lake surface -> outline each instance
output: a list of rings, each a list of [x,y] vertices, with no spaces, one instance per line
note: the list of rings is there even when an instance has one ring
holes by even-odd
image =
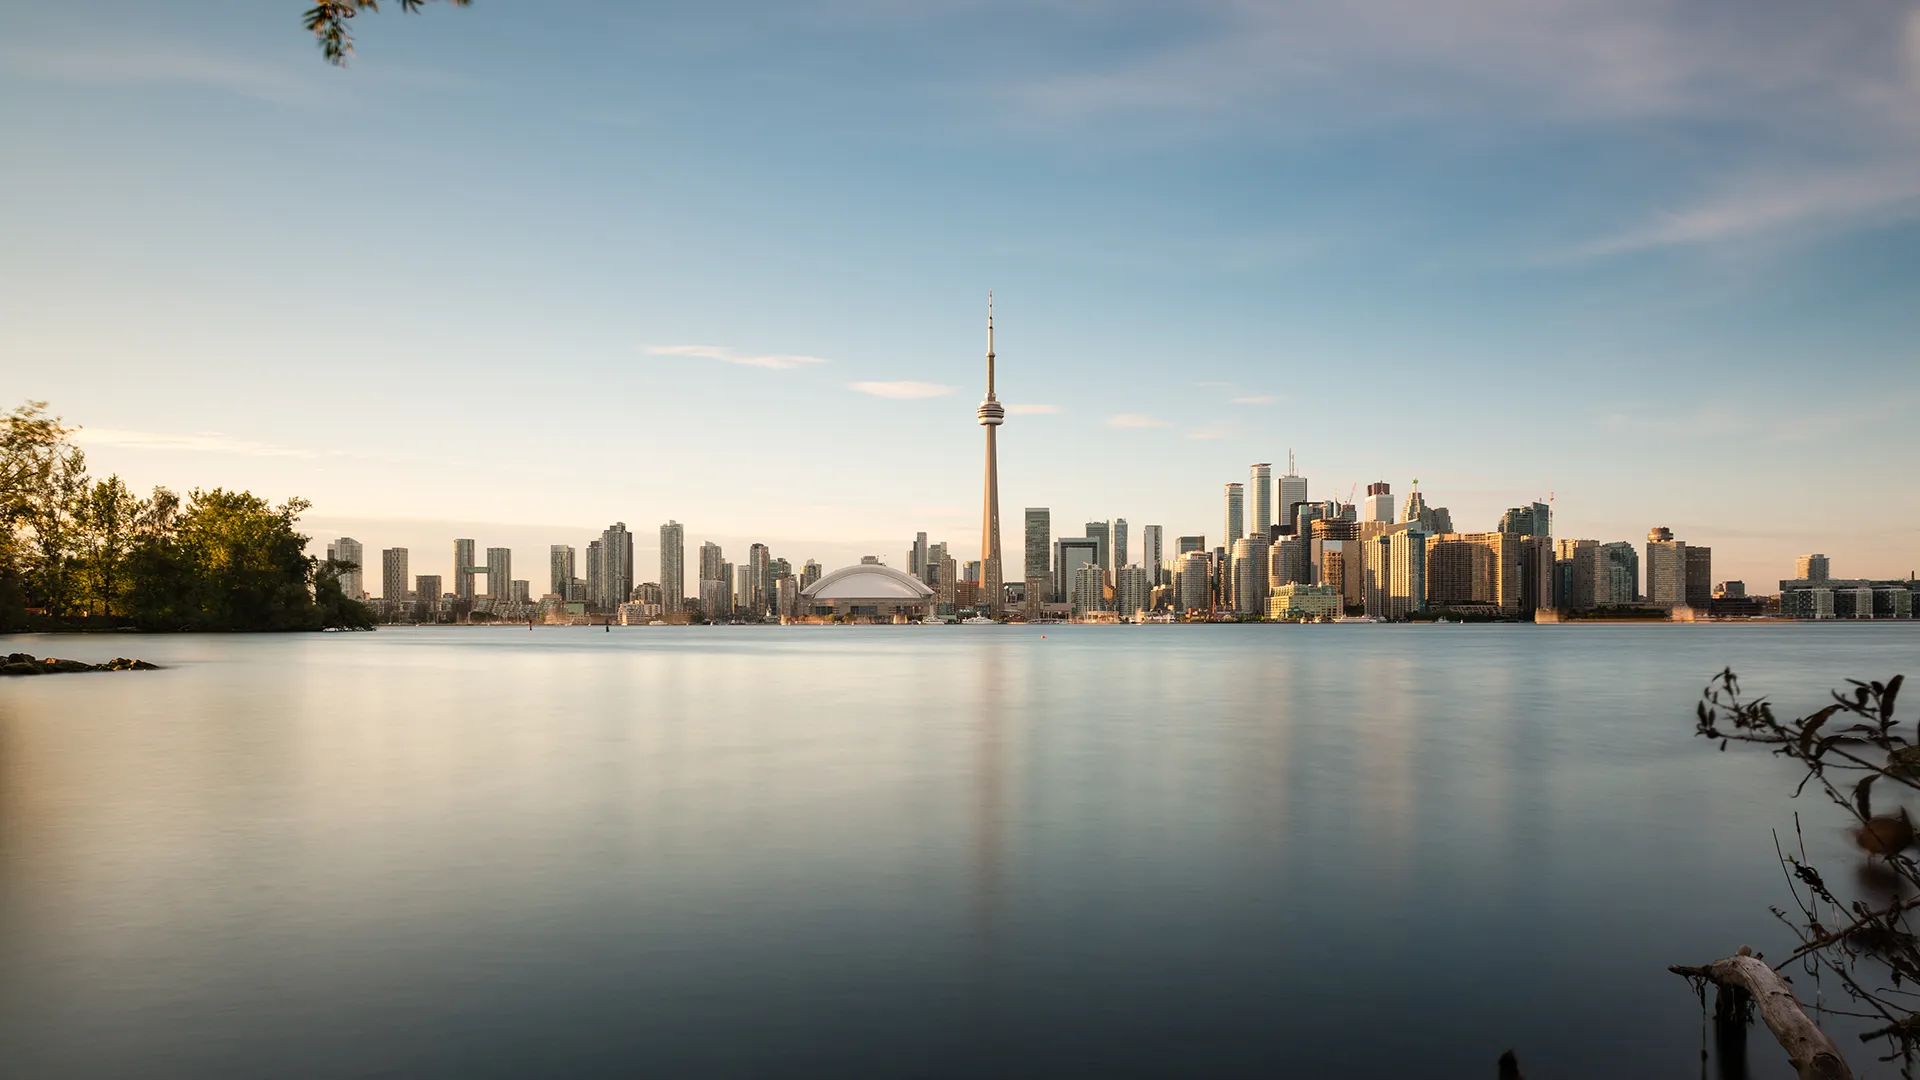
[[[1690,734],[1698,689],[1724,665],[1786,708],[1806,710],[1847,677],[1920,676],[1920,626],[1307,626],[391,629],[364,635],[0,637],[0,651],[158,661],[167,671],[0,680],[0,1076],[22,1077],[395,1076],[1486,1076],[1509,1045],[1534,1079],[1700,1076],[1701,1009],[1667,965],[1787,947],[1767,905],[1789,903],[1769,834],[1802,810],[1813,847],[1839,848],[1839,817],[1811,797],[1788,801],[1794,774],[1759,750],[1718,752]],[[1790,1075],[1763,1030],[1752,1044],[1759,1077]],[[1857,1070],[1880,1069],[1846,1037]]]

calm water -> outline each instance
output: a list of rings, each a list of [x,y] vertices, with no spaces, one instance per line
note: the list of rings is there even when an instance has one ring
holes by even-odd
[[[1291,627],[387,630],[371,635],[6,638],[6,648],[90,659],[141,655],[168,671],[0,681],[0,1074],[8,1077],[211,1076],[1148,1076],[1399,1075],[1485,1077],[1509,1045],[1536,1078],[1699,1076],[1700,1009],[1666,965],[1783,946],[1767,905],[1787,902],[1768,831],[1806,810],[1814,844],[1838,843],[1836,818],[1810,799],[1789,803],[1787,767],[1757,752],[1719,754],[1690,736],[1692,702],[1709,674],[1728,664],[1787,706],[1806,706],[1843,678],[1920,672],[1920,625],[1865,627]]]

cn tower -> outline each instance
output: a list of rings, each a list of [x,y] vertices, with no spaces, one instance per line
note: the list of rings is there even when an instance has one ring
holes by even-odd
[[[977,412],[978,423],[985,428],[986,443],[981,571],[981,588],[986,613],[994,618],[1001,614],[1003,602],[1002,570],[998,497],[996,439],[997,429],[1004,421],[1005,410],[995,397],[992,296],[990,290],[988,308],[987,393]]]

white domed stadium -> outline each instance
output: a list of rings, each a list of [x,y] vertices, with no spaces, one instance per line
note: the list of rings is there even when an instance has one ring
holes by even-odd
[[[841,568],[825,575],[802,592],[802,609],[811,617],[894,622],[908,622],[931,614],[935,593],[925,583],[904,572],[888,567],[870,556],[860,564]]]

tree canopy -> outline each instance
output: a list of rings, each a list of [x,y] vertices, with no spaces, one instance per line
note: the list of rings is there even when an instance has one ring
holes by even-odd
[[[248,492],[192,490],[184,500],[164,487],[141,499],[117,475],[95,481],[87,475],[84,453],[69,441],[70,429],[46,413],[45,402],[28,402],[0,419],[0,631],[85,621],[152,629],[213,630],[292,630],[371,626],[371,611],[342,592],[338,575],[354,567],[305,555],[308,537],[298,532],[298,518],[310,505],[298,497],[276,506]]]
[[[353,39],[347,29],[349,21],[362,11],[378,13],[380,0],[317,0],[314,6],[304,13],[303,22],[304,27],[314,34],[327,61],[336,66],[344,66],[353,52]],[[397,0],[402,10],[411,13],[418,13],[427,0]],[[472,0],[446,0],[452,6],[470,6]]]

